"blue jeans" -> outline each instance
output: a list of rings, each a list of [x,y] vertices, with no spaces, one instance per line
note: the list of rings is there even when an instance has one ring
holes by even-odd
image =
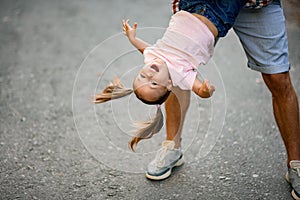
[[[271,4],[260,9],[242,9],[237,18],[233,27],[240,40],[248,59],[248,67],[254,70],[267,74],[275,74],[289,71],[290,65],[288,58],[288,42],[286,34],[285,19],[281,5],[278,0],[274,0]]]
[[[227,34],[228,30],[232,27],[239,12],[243,7],[247,1],[248,0],[180,0],[178,5],[179,9],[180,10],[184,10],[191,13],[196,13],[206,17],[207,18],[217,27],[218,31],[219,32],[218,37],[223,37]]]

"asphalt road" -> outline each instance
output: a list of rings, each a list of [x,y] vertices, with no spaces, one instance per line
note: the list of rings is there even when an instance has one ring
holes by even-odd
[[[182,143],[186,158],[186,164],[175,170],[173,176],[163,181],[157,182],[150,181],[145,178],[143,172],[148,162],[152,159],[164,136],[163,131],[151,140],[142,142],[138,145],[137,153],[131,153],[126,145],[131,135],[130,121],[142,119],[152,114],[153,108],[141,104],[133,96],[109,103],[93,106],[90,98],[115,76],[119,76],[126,86],[130,87],[132,76],[143,62],[142,58],[121,33],[121,19],[128,18],[139,23],[138,35],[151,43],[155,42],[162,34],[171,15],[170,1],[153,0],[148,2],[133,0],[112,0],[108,1],[100,0],[80,1],[76,0],[50,1],[29,0],[25,1],[11,0],[1,0],[0,5],[0,134],[0,199],[252,199],[272,199],[285,200],[290,199],[290,187],[284,179],[286,171],[286,153],[272,114],[271,97],[259,73],[249,70],[246,66],[246,59],[238,40],[233,32],[219,42],[216,48],[214,57],[208,66],[200,70],[203,78],[207,78],[217,86],[214,98],[207,100],[201,100],[193,96],[183,133]],[[300,94],[300,6],[296,0],[284,1],[290,50],[291,74],[297,94]]]

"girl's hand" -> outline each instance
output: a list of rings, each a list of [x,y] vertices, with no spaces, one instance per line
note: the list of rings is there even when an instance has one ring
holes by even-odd
[[[123,20],[122,19],[123,31],[123,32],[130,40],[135,38],[136,37],[136,33],[137,23],[135,22],[132,27],[131,27],[129,23],[129,19],[125,20],[127,21]]]
[[[204,80],[202,83],[196,76],[192,90],[199,96],[203,98],[207,98],[211,97],[214,91],[215,91],[215,87],[214,86],[210,84],[208,80]]]
[[[133,46],[136,47],[143,55],[144,49],[145,49],[151,45],[144,41],[138,38],[136,38],[136,33],[137,23],[134,23],[132,27],[130,26],[128,18],[125,22],[125,20],[122,20],[123,29],[123,33],[128,37],[128,39]]]
[[[199,92],[203,98],[207,98],[212,96],[213,92],[215,91],[215,87],[214,86],[210,84],[208,80],[204,80],[204,81],[199,89]]]

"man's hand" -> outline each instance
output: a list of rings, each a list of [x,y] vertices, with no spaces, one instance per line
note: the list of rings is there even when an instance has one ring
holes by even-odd
[[[134,39],[136,37],[136,33],[137,23],[135,22],[132,27],[131,27],[129,23],[129,19],[125,20],[127,21],[123,20],[122,19],[123,28],[123,32],[128,38],[130,40]]]

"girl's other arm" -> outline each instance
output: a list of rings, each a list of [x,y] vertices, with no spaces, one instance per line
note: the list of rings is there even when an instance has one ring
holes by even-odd
[[[143,54],[145,48],[150,47],[148,46],[152,46],[151,45],[144,41],[136,37],[136,33],[137,23],[134,23],[132,28],[131,25],[130,27],[129,20],[122,20],[123,27],[123,31],[125,35],[126,35],[133,46],[135,47]]]
[[[192,90],[199,96],[203,98],[207,98],[212,96],[213,92],[215,91],[215,87],[213,85],[209,84],[209,82],[210,81],[206,80],[203,82],[201,82],[197,77],[194,82]]]

